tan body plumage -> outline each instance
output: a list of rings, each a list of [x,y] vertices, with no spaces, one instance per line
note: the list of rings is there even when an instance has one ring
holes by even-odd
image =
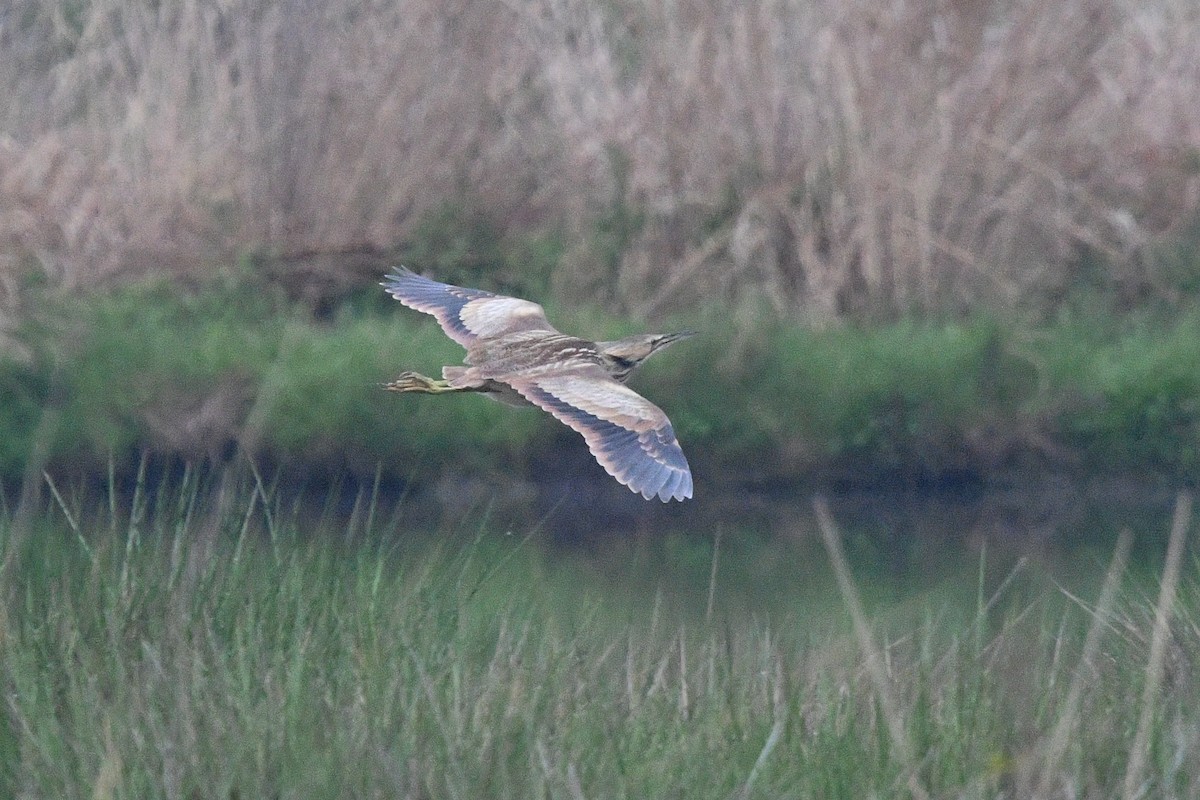
[[[387,276],[382,285],[402,304],[436,317],[447,335],[468,349],[464,366],[444,366],[442,381],[407,371],[386,387],[401,392],[479,392],[513,405],[535,404],[584,436],[593,455],[610,475],[644,497],[682,500],[692,496],[692,475],[667,416],[658,407],[622,384],[629,374],[652,353],[691,334],[642,334],[611,342],[595,342],[563,334],[550,325],[541,306],[530,301],[435,282],[402,268]]]

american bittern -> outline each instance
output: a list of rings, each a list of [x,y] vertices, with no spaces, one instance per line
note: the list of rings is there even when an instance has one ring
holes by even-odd
[[[393,297],[410,308],[433,315],[447,335],[468,350],[463,366],[443,366],[443,381],[408,371],[386,386],[388,390],[437,394],[448,392],[478,392],[513,405],[536,405],[582,435],[595,458],[610,475],[646,499],[657,496],[664,502],[692,497],[692,473],[665,412],[623,384],[632,371],[651,354],[692,333],[634,335],[615,341],[594,342],[560,333],[548,321],[542,306],[531,301],[435,282],[401,267],[381,283]]]

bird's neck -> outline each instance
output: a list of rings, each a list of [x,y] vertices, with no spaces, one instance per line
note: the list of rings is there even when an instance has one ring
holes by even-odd
[[[612,377],[619,382],[624,383],[629,376],[639,364],[639,362],[606,353],[600,353],[603,359],[607,370]]]

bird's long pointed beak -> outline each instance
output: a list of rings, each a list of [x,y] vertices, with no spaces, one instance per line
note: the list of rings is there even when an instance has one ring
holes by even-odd
[[[691,337],[697,334],[697,331],[687,330],[664,335],[658,344],[660,348]]]
[[[695,335],[696,331],[682,331],[671,333],[663,334],[651,340],[651,349],[647,355],[657,352],[677,342]]]

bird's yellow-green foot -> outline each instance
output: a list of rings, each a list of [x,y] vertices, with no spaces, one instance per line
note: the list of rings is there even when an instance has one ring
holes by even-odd
[[[428,393],[432,394],[459,391],[443,380],[436,380],[424,375],[409,371],[403,373],[395,380],[386,384],[384,388],[392,391]]]

